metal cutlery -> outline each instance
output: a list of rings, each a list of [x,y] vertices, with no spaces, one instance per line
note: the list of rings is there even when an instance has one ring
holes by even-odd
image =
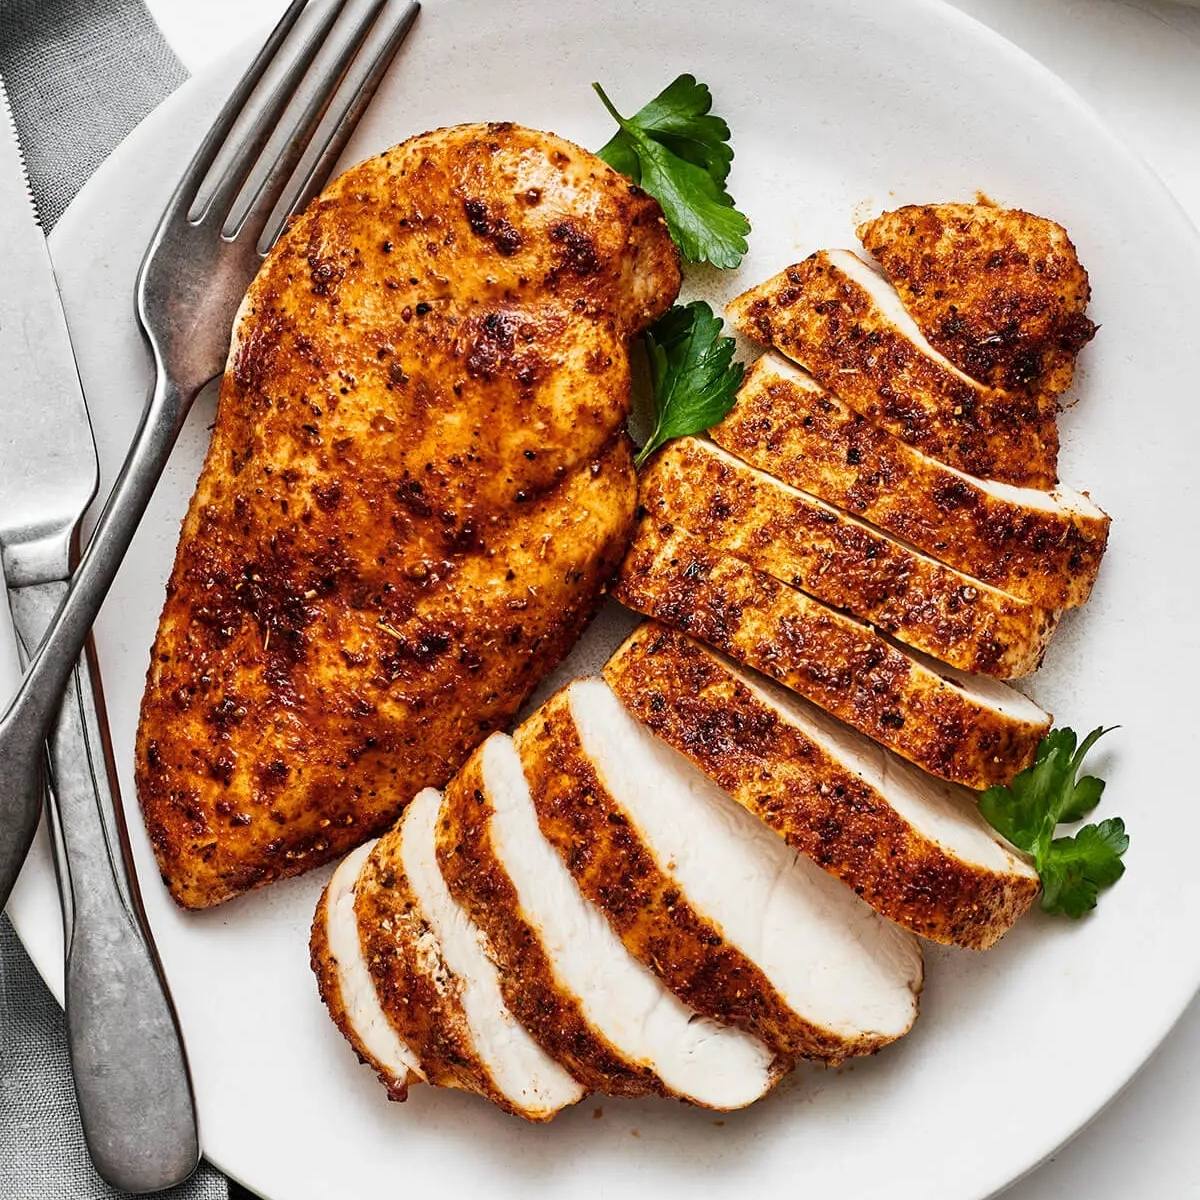
[[[47,629],[0,724],[0,905],[6,901],[36,828],[47,734],[58,795],[53,828],[68,928],[68,1019],[76,1084],[90,1151],[103,1176],[128,1191],[151,1191],[183,1177],[195,1162],[194,1116],[183,1053],[174,1031],[175,1058],[167,1045],[174,1021],[144,924],[132,874],[121,869],[127,852],[117,796],[103,767],[103,726],[94,703],[90,667],[79,655],[196,394],[224,368],[232,322],[244,291],[287,221],[322,186],[420,8],[391,0],[293,0],[240,81],[186,171],[151,240],[136,283],[136,310],[156,374],[135,438],[86,549],[69,576],[66,563],[79,517],[95,489],[95,458],[76,376],[66,391],[62,363],[72,361],[65,330],[28,325],[27,303],[0,303],[0,362],[29,364],[17,419],[0,423],[0,462],[19,465],[20,486],[0,487],[0,537],[16,622],[30,648]],[[141,943],[166,1009],[129,1008],[130,988],[149,990],[150,978],[117,950],[118,936]],[[76,410],[43,411],[42,400],[51,392],[76,399]],[[108,874],[97,889],[83,883]],[[71,702],[59,708],[68,683]]]
[[[90,653],[75,662],[68,693],[49,730],[50,801],[47,810],[64,919],[66,1016],[68,1041],[83,1132],[101,1175],[129,1191],[158,1190],[189,1176],[200,1157],[194,1103],[181,1035],[136,889]],[[48,251],[26,186],[19,144],[10,119],[0,121],[0,234],[15,285],[0,291],[0,354],[4,383],[0,409],[0,557],[17,638],[25,657],[36,647],[63,596],[77,550],[78,525],[97,488],[98,470],[91,429]],[[37,802],[15,812],[17,823],[0,834],[5,849],[31,838],[39,806]],[[0,107],[8,108],[0,81]]]

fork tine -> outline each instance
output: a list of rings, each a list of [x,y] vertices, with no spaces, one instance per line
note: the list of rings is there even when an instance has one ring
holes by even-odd
[[[346,4],[346,0],[330,0],[321,9],[297,53],[290,59],[261,104],[256,106],[248,127],[233,147],[211,187],[204,187],[199,190],[188,213],[189,223],[200,224],[213,217],[223,222],[230,205],[239,192],[297,88]],[[213,163],[222,166],[219,154],[214,156]],[[300,7],[318,8],[305,2]]]
[[[197,189],[206,176],[248,100],[306,6],[308,0],[291,0],[275,27],[244,73],[191,160],[180,181],[163,217],[164,224],[175,212],[180,204],[191,205]]]
[[[410,0],[379,19],[365,46],[346,74],[265,223],[257,245],[258,254],[266,255],[291,218],[308,204],[325,183],[400,46],[412,28],[420,9],[417,0]]]
[[[246,231],[256,237],[263,217],[272,205],[279,189],[289,177],[315,129],[329,101],[387,0],[366,0],[360,12],[335,26],[298,87],[287,109],[282,114],[226,216],[221,233],[226,240],[237,237],[249,219],[252,227]]]

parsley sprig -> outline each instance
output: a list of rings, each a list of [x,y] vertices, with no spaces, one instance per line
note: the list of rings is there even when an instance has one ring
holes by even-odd
[[[1043,887],[1041,906],[1045,911],[1079,918],[1095,907],[1099,892],[1113,885],[1124,872],[1122,857],[1130,844],[1123,821],[1116,817],[1082,827],[1071,836],[1054,836],[1058,824],[1079,822],[1096,808],[1104,789],[1104,780],[1091,776],[1077,777],[1087,752],[1110,729],[1096,728],[1079,744],[1072,728],[1055,729],[1040,742],[1034,763],[1006,785],[990,787],[980,798],[980,809],[990,824],[1012,843],[1031,854]]]
[[[654,451],[669,440],[703,431],[724,417],[733,404],[744,371],[741,363],[733,361],[734,339],[722,336],[723,324],[705,301],[694,301],[684,306],[674,306],[644,334],[649,359],[654,403],[654,428],[635,460],[640,466]]]
[[[727,122],[711,113],[712,99],[708,86],[685,73],[630,118],[620,115],[598,82],[592,85],[620,129],[597,153],[600,158],[638,184],[658,200],[674,240],[687,262],[707,262],[719,268],[737,267],[746,252],[750,222],[737,210],[725,187],[733,155]]]

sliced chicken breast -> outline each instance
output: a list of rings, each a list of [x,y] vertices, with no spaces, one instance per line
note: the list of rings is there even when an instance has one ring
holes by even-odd
[[[1090,280],[1065,229],[1058,223],[1030,213],[986,204],[908,205],[860,225],[856,231],[864,246],[878,261],[913,318],[936,348],[972,377],[1001,388],[1061,393],[1071,385],[1077,354],[1095,334],[1097,326],[1084,314],[1090,297]]]
[[[886,281],[850,250],[820,251],[734,299],[726,311],[739,332],[770,345],[801,365],[857,412],[935,458],[975,475],[1023,486],[1051,488],[1057,480],[1057,407],[1053,398],[989,388],[963,373],[929,343]]]
[[[931,940],[979,949],[991,946],[1027,911],[1040,889],[1037,874],[1023,856],[990,828],[979,812],[974,794],[919,771],[802,699],[676,631],[648,621],[636,630],[607,663],[603,676],[629,711],[660,739],[684,755],[738,803],[793,847],[848,885],[878,912]]]
[[[399,823],[378,842],[359,875],[355,907],[360,935],[379,1000],[393,1026],[420,1058],[422,1074],[432,1083],[478,1093],[510,1113],[542,1122],[583,1097],[584,1090],[529,1034],[504,1003],[498,973],[483,934],[450,895],[436,862],[435,839],[442,794],[427,788],[413,799]]]
[[[767,1092],[785,1067],[762,1042],[743,1031],[706,1019],[684,1004],[626,949],[601,912],[585,898],[555,850],[541,833],[519,756],[510,738],[494,733],[471,758],[447,789],[438,838],[438,859],[450,891],[489,938],[508,1005],[545,1049],[591,1089],[625,1096],[652,1093],[676,1095],[706,1107],[723,1110],[744,1107]]]
[[[1109,519],[1086,495],[1061,486],[1049,492],[976,478],[942,464],[860,416],[797,367],[774,354],[766,354],[751,365],[731,413],[708,432],[712,440],[747,463],[857,515],[953,567],[1046,610],[1081,605],[1090,595],[1107,542]]]
[[[1007,680],[1036,670],[1057,620],[1057,612],[1040,608],[962,573],[742,461],[711,442],[684,437],[669,444],[642,474],[639,502],[658,521],[678,524],[713,548],[733,555],[814,597],[868,621],[894,637],[956,667]]]
[[[994,680],[957,671],[904,648],[855,619],[835,611],[729,555],[723,555],[679,528],[646,519],[640,521],[614,590],[616,598],[634,610],[679,629],[776,678],[827,711],[934,775],[978,789],[1004,782],[1032,762],[1038,742],[1050,728],[1050,716],[1022,694]]]
[[[606,683],[596,678],[574,681],[529,718],[515,736],[543,833],[555,847],[586,897],[603,913],[629,950],[698,1013],[747,1029],[781,1055],[835,1061],[873,1051],[907,1032],[915,1019],[923,971],[919,945],[911,935],[881,918],[849,890],[793,850],[746,810],[739,807],[690,762],[633,719]]]
[[[409,1086],[425,1080],[418,1057],[396,1031],[382,1008],[361,944],[355,909],[355,891],[360,872],[375,843],[371,841],[355,849],[339,864],[318,903],[310,937],[311,964],[318,981],[319,993],[337,1027],[351,1044],[361,1061],[373,1067],[393,1099],[405,1100]]]

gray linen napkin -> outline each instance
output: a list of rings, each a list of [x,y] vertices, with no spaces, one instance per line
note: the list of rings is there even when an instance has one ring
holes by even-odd
[[[0,65],[22,141],[34,194],[45,229],[50,229],[87,178],[139,120],[185,79],[187,74],[139,0],[0,0]],[[5,1200],[113,1200],[120,1195],[100,1180],[89,1161],[75,1107],[61,1011],[36,973],[6,918],[0,918],[0,1199]],[[231,1200],[231,1185],[204,1163],[189,1183],[161,1195],[166,1200]]]

